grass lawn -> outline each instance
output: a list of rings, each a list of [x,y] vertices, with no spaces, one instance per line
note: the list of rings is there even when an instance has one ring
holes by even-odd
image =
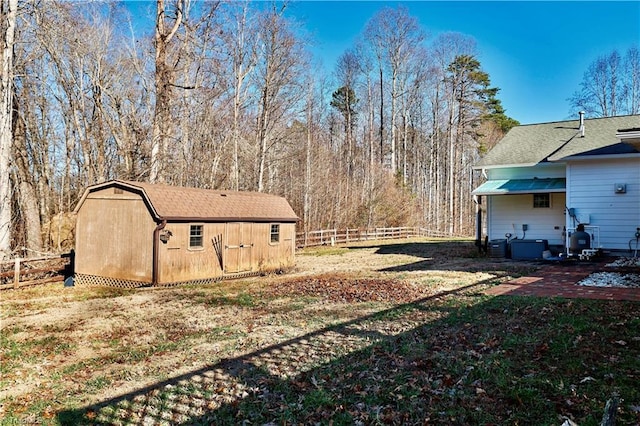
[[[560,425],[566,418],[583,425],[599,425],[607,399],[618,397],[617,425],[640,425],[640,303],[502,296],[490,298],[482,290],[544,266],[531,263],[498,262],[478,256],[469,241],[414,240],[310,250],[298,254],[298,269],[288,274],[189,287],[128,290],[48,286],[0,293],[1,324],[0,415],[3,424],[252,424],[316,424]]]

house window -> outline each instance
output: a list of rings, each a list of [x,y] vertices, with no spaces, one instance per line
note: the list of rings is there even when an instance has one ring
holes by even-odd
[[[533,208],[550,208],[551,206],[550,194],[548,193],[542,193],[540,194],[533,194]]]
[[[278,243],[280,239],[280,225],[278,224],[271,224],[270,233],[270,242],[273,243]]]
[[[190,225],[189,242],[189,249],[199,249],[203,248],[203,225]]]

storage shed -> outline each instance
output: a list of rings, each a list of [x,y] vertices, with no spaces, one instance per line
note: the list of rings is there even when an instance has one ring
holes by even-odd
[[[294,265],[295,235],[295,224],[298,218],[285,198],[262,193],[210,190],[117,180],[87,187],[76,208],[75,282],[79,285],[106,285],[122,287],[163,286],[184,283],[208,283],[227,277],[233,277],[286,269]]]

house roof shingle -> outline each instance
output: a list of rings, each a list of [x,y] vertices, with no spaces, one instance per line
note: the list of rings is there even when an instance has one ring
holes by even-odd
[[[517,126],[510,130],[505,137],[476,164],[475,168],[505,167],[512,166],[532,166],[539,163],[549,161],[559,161],[570,156],[596,154],[638,153],[636,149],[630,145],[622,143],[616,136],[619,129],[637,127],[640,123],[640,115],[584,119],[585,129],[583,138],[579,130],[579,120],[574,120]]]
[[[298,218],[286,199],[275,195],[262,193],[213,190],[129,181],[120,181],[116,180],[88,187],[77,207],[76,211],[90,192],[112,186],[130,190],[140,193],[150,207],[156,219],[177,220],[234,221],[253,221],[266,222],[270,221],[287,222],[296,222]]]

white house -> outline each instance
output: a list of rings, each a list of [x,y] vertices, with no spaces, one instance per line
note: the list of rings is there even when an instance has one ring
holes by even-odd
[[[640,115],[585,119],[583,112],[577,120],[516,126],[473,168],[481,170],[487,181],[472,191],[479,206],[478,242],[481,238],[480,231],[490,240],[510,238],[547,241],[550,247],[560,251],[567,246],[567,239],[580,222],[592,236],[592,247],[610,251],[626,251],[640,224]],[[486,223],[481,224],[482,211],[486,212]]]

